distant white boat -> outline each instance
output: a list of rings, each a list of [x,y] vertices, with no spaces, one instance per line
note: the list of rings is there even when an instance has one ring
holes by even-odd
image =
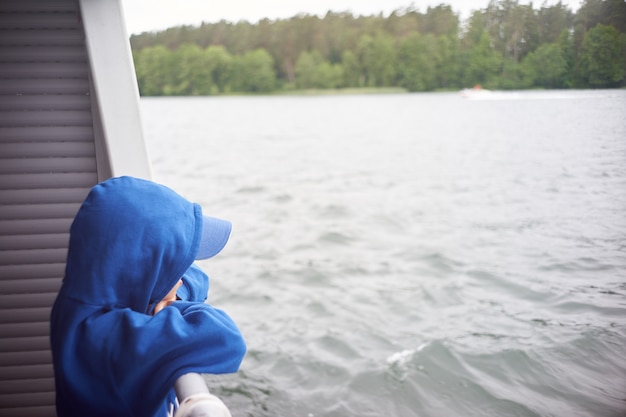
[[[528,99],[543,98],[535,94],[523,94],[519,91],[494,91],[485,89],[478,85],[472,88],[464,89],[460,91],[461,97],[471,100],[513,100]],[[551,98],[551,96],[544,94],[545,98]]]
[[[475,99],[478,98],[483,98],[490,97],[493,91],[483,88],[479,85],[475,85],[474,87],[470,88],[466,88],[460,91],[461,96],[465,98]]]

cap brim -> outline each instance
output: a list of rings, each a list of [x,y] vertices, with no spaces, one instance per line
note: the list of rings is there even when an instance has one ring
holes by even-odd
[[[211,258],[219,253],[224,247],[228,241],[232,227],[231,223],[227,221],[203,215],[203,220],[202,235],[196,259],[198,260]]]

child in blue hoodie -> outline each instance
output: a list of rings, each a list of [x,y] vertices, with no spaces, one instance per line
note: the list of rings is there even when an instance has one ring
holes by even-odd
[[[180,376],[191,372],[216,374],[237,372],[246,349],[240,331],[229,316],[205,303],[208,291],[208,277],[192,263],[197,259],[208,259],[220,252],[229,238],[231,227],[229,222],[203,215],[200,206],[185,199],[170,189],[153,182],[130,177],[118,177],[95,185],[81,206],[72,224],[65,277],[51,313],[51,343],[55,376],[57,413],[59,417],[80,416],[101,417],[166,417],[174,399],[173,384]]]

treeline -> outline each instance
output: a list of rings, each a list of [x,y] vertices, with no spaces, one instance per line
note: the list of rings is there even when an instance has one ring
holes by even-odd
[[[450,6],[442,4],[428,9],[423,13],[410,7],[393,12],[389,15],[355,16],[348,12],[329,12],[322,18],[310,15],[300,15],[287,19],[273,20],[207,23],[195,27],[185,26],[131,36],[131,43],[141,95],[207,95],[243,92],[262,93],[280,90],[368,87],[402,87],[410,91],[452,90],[479,85],[492,89],[563,88],[612,88],[626,85],[626,2],[622,0],[585,0],[575,13],[562,3],[534,8],[514,0],[492,0],[485,9],[475,11],[465,22],[461,22]]]

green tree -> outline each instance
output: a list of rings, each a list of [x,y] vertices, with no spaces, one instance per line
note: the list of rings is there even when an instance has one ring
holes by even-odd
[[[436,80],[437,88],[441,88],[445,89],[461,87],[460,78],[460,61],[461,63],[460,43],[457,36],[447,35],[441,35],[436,38],[437,45],[436,74]]]
[[[362,75],[359,62],[357,56],[353,51],[349,50],[345,50],[342,55],[343,79],[343,85],[346,87],[357,87],[363,84],[364,80],[362,79]]]
[[[324,61],[317,67],[317,88],[332,88],[330,89],[338,88],[343,86],[343,68],[341,64],[332,64],[328,61]]]
[[[421,15],[411,7],[392,11],[385,22],[384,31],[397,39],[404,39],[413,33],[418,32]]]
[[[586,33],[583,41],[580,59],[580,74],[584,82],[589,86],[597,88],[617,87],[623,82],[626,70],[624,37],[614,27],[600,24],[599,24]]]
[[[173,75],[176,71],[171,51],[162,45],[152,46],[133,53],[135,63],[135,67],[139,90],[141,95],[150,96],[164,95],[164,86],[171,83]]]
[[[486,32],[489,26],[489,19],[487,14],[485,10],[477,10],[473,12],[468,20],[467,25],[463,38],[462,37],[465,48],[470,49],[479,43],[484,32]]]
[[[437,50],[435,37],[431,34],[422,35],[418,33],[415,33],[401,42],[399,49],[398,65],[399,85],[410,91],[427,91],[437,87],[436,74]]]
[[[497,77],[500,73],[502,64],[502,56],[492,46],[491,36],[486,32],[483,32],[477,45],[472,48],[469,52],[465,77],[465,86],[480,85],[490,88],[496,86],[497,82]]]
[[[359,87],[370,86],[375,86],[375,82],[371,69],[374,65],[374,58],[372,52],[373,38],[369,35],[362,35],[357,43],[355,52],[359,65],[359,71],[360,75],[359,80]]]
[[[214,94],[228,92],[230,87],[230,77],[233,66],[233,58],[223,46],[209,46],[205,51],[206,58],[210,69],[212,84],[211,94]]]
[[[457,15],[453,11],[450,5],[441,4],[435,7],[428,7],[426,14],[421,18],[422,24],[420,27],[420,32],[424,34],[431,33],[436,36],[446,35],[455,37],[458,35],[459,25],[459,20]]]
[[[413,6],[394,11],[387,17],[382,15],[356,16],[349,12],[328,12],[324,17],[298,15],[288,19],[230,22],[202,23],[199,27],[183,26],[131,36],[131,43],[141,95],[185,94],[215,94],[239,91],[264,92],[283,86],[312,86],[319,88],[382,86],[402,85],[412,90],[448,89],[481,84],[489,88],[524,88],[533,86],[549,88],[620,86],[624,84],[624,33],[626,29],[626,2],[622,0],[584,0],[575,14],[560,1],[548,6],[545,1],[535,10],[529,1],[515,0],[490,0],[486,8],[474,11],[468,20],[462,24],[449,5],[430,7],[423,14]],[[597,28],[597,24],[615,28],[616,32]]]
[[[606,0],[604,4],[604,15],[603,24],[610,25],[614,27],[621,33],[626,33],[626,1],[622,0]]]
[[[535,51],[528,54],[524,61],[524,66],[528,83],[529,85],[547,88],[562,88],[567,87],[567,75],[570,69],[568,64],[567,53],[559,43],[548,43],[542,45]]]
[[[231,87],[232,91],[249,92],[270,92],[276,87],[276,77],[273,60],[270,54],[264,49],[257,49],[236,57],[233,62],[233,70],[231,82]]]
[[[357,54],[361,68],[361,72],[364,76],[366,86],[375,87],[389,86],[394,84],[395,79],[396,57],[396,52],[393,39],[390,35],[380,32],[373,36],[365,35],[360,38],[357,47]]]
[[[584,0],[576,14],[576,24],[582,27],[584,33],[599,24],[612,26],[622,33],[626,32],[626,2],[623,0]]]
[[[486,29],[489,33],[493,42],[493,47],[501,54],[503,58],[510,58],[516,63],[520,62],[527,53],[536,47],[538,35],[537,24],[533,10],[531,5],[520,5],[517,0],[491,0],[486,11],[487,17],[487,22]]]
[[[342,83],[342,77],[343,75],[340,64],[332,64],[324,59],[317,49],[311,52],[305,51],[300,54],[296,64],[296,85],[300,88],[338,88]]]
[[[295,69],[295,64],[299,54],[296,28],[288,20],[279,20],[275,25],[274,35],[275,40],[270,51],[275,58],[278,66],[279,72],[288,83],[294,84],[296,80]]]
[[[180,46],[173,52],[172,57],[175,63],[176,70],[170,82],[164,86],[164,93],[167,95],[207,95],[212,93],[213,85],[210,64],[205,53],[198,45],[186,43]]]
[[[530,83],[525,73],[525,68],[521,63],[515,62],[515,60],[511,58],[504,58],[502,61],[502,69],[495,85],[499,89],[508,90],[517,89],[521,89],[529,87]]]
[[[303,51],[297,59],[295,68],[296,78],[296,85],[300,88],[314,88],[316,83],[316,75],[317,67],[322,63],[323,59],[317,50],[313,51],[314,52]]]
[[[564,30],[559,37],[557,42],[566,62],[567,72],[564,76],[562,81],[563,83],[563,87],[570,88],[573,86],[574,75],[576,64],[576,54],[575,43],[573,33],[569,30]]]
[[[549,6],[543,5],[537,12],[537,20],[538,40],[539,44],[552,43],[557,42],[563,32],[569,30],[573,24],[573,15],[569,8],[559,1],[556,5]]]
[[[383,33],[379,33],[374,37],[372,45],[372,54],[368,73],[374,81],[374,85],[383,87],[393,85],[395,78],[396,59],[397,59],[394,40],[390,35]]]

